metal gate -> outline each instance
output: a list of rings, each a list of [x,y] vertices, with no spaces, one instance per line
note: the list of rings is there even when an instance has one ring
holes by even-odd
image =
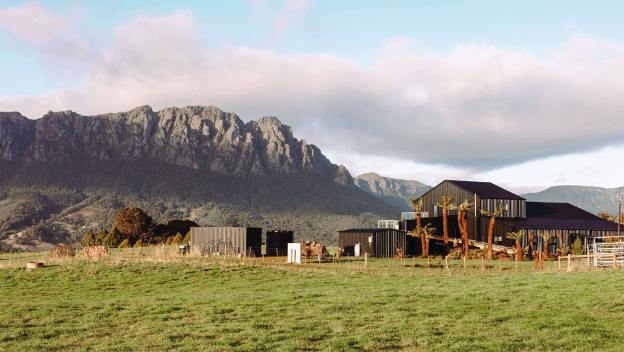
[[[593,254],[593,259],[594,267],[609,267],[624,266],[624,237],[612,236],[607,236],[603,237],[597,237],[593,238],[593,243],[591,247]]]

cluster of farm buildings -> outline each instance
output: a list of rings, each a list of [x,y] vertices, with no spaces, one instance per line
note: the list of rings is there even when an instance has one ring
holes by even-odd
[[[431,224],[440,234],[444,224],[440,200],[446,196],[460,202],[466,200],[472,204],[466,218],[467,231],[470,244],[476,246],[487,242],[491,213],[498,213],[493,229],[493,245],[512,248],[515,241],[507,238],[506,234],[523,230],[525,234],[521,240],[522,248],[529,246],[539,251],[548,246],[548,252],[555,253],[562,247],[570,248],[574,242],[580,240],[586,250],[593,239],[619,235],[619,224],[608,221],[568,203],[533,202],[489,182],[445,180],[417,199],[423,205],[418,214],[422,224]],[[377,228],[338,230],[338,244],[345,255],[365,255],[380,257],[392,257],[400,253],[407,256],[422,255],[422,242],[411,236],[417,225],[415,212],[404,212],[398,220],[379,220]],[[228,247],[236,255],[261,255],[262,230],[258,228],[191,228],[191,249],[202,254],[215,251],[222,252]],[[287,255],[289,244],[293,242],[293,231],[267,231],[265,245],[267,255]],[[446,213],[448,236],[454,242],[461,238],[456,208],[447,208]],[[444,255],[451,249],[435,236],[429,254]],[[550,238],[545,242],[535,233],[551,232]]]

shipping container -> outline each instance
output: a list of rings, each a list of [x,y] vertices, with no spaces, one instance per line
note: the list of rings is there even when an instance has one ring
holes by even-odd
[[[355,245],[360,244],[360,256],[366,253],[370,256],[383,258],[394,257],[397,253],[397,248],[405,253],[407,240],[405,231],[390,229],[351,229],[347,230],[339,231],[339,245],[344,251],[344,255],[355,255]]]
[[[191,252],[200,255],[217,255],[240,256],[261,256],[262,234],[262,228],[228,227],[193,227],[191,230],[191,237],[190,242],[191,248]]]
[[[267,256],[286,256],[288,248],[288,243],[294,242],[294,231],[278,230],[266,231],[265,252]]]

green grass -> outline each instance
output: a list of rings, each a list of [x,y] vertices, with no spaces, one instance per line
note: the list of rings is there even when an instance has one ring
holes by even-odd
[[[97,350],[138,351],[316,350],[515,351],[584,351],[588,350],[619,351],[624,345],[624,332],[621,328],[624,317],[624,273],[617,271],[566,273],[543,273],[526,271],[470,270],[465,274],[459,267],[449,272],[441,269],[405,268],[403,263],[391,260],[371,260],[368,271],[362,270],[361,262],[299,266],[260,265],[258,260],[245,264],[234,261],[199,259],[186,262],[145,262],[133,259],[110,260],[95,262],[75,260],[31,272],[19,269],[0,269],[0,351],[38,351]]]

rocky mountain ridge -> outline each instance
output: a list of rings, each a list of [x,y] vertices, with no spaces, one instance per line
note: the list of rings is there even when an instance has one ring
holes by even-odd
[[[83,116],[71,111],[50,112],[37,120],[31,120],[16,112],[0,113],[0,160],[14,161],[18,160],[51,163],[71,163],[84,160],[136,160],[149,159],[189,168],[209,170],[219,174],[261,176],[299,172],[308,172],[332,179],[343,185],[352,184],[352,178],[345,167],[332,164],[317,147],[294,137],[291,128],[274,117],[267,117],[245,123],[234,113],[227,113],[213,106],[191,106],[183,108],[168,108],[155,112],[147,105],[125,112],[88,116]]]
[[[365,191],[404,211],[409,211],[413,208],[409,199],[418,197],[427,191],[432,187],[418,181],[393,178],[381,176],[372,172],[357,176],[354,180],[356,186]]]
[[[355,187],[348,169],[330,162],[316,146],[295,138],[291,129],[272,116],[245,123],[235,113],[227,113],[213,106],[194,106],[153,111],[148,105],[125,112],[86,116],[70,111],[50,112],[37,120],[31,120],[16,112],[0,113],[0,246],[37,246],[61,239],[75,239],[88,229],[109,227],[115,210],[124,207],[141,207],[156,220],[189,219],[206,226],[256,226],[295,230],[297,239],[314,239],[330,244],[335,243],[338,229],[372,226],[378,218],[394,218],[400,210]]]
[[[617,204],[619,195],[624,194],[624,187],[614,188],[607,188],[588,186],[566,185],[554,186],[539,192],[523,194],[522,196],[530,201],[559,202],[565,202],[570,203],[594,214],[605,211],[615,215],[617,212],[618,205]]]

